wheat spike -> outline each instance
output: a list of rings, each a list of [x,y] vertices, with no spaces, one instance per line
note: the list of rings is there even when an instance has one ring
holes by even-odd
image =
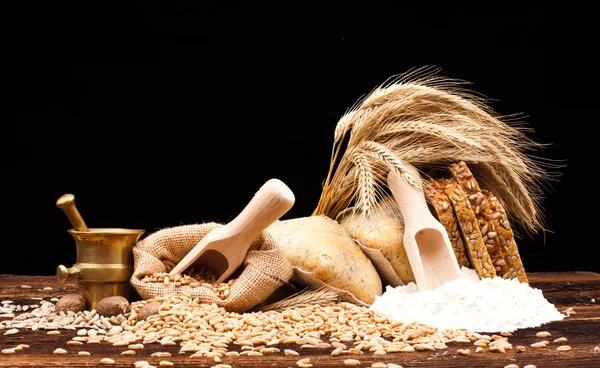
[[[357,208],[368,216],[385,194],[385,178],[390,170],[396,170],[402,175],[405,164],[413,165],[423,174],[426,169],[447,167],[450,163],[462,161],[475,168],[474,172],[488,188],[496,194],[517,226],[534,235],[545,226],[542,212],[543,186],[553,177],[552,170],[562,166],[534,157],[531,152],[546,147],[525,135],[531,131],[516,113],[502,118],[493,111],[486,98],[464,88],[467,82],[438,76],[439,68],[421,67],[391,78],[358,101],[340,120],[335,130],[331,162],[319,201],[312,214],[335,218],[339,212],[350,206]],[[416,187],[421,183],[420,178],[403,178]],[[341,145],[349,134],[346,146]]]
[[[325,305],[331,302],[339,301],[340,297],[339,294],[330,288],[326,287],[319,288],[307,288],[302,290],[283,299],[273,303],[255,308],[256,311],[275,311],[279,312],[288,309],[316,304]]]

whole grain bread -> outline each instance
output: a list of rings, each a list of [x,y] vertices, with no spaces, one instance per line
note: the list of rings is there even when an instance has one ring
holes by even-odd
[[[508,220],[507,214],[499,199],[490,191],[483,189],[482,191],[484,195],[486,206],[489,210],[494,228],[496,232],[496,236],[502,248],[508,268],[509,278],[516,278],[522,282],[528,283],[528,279],[523,264],[515,239],[514,233]]]
[[[465,247],[466,254],[473,269],[476,271],[480,278],[496,276],[496,271],[484,242],[475,213],[471,206],[467,196],[460,185],[453,179],[444,180],[444,191],[451,202]]]
[[[490,209],[487,205],[481,203],[486,200],[482,192],[476,179],[465,162],[460,160],[460,162],[449,165],[450,172],[465,193],[471,206],[474,211],[479,227],[482,236],[482,240],[485,244],[497,275],[505,278],[509,277],[508,269],[504,254],[499,240],[496,235],[495,225],[492,221]]]
[[[472,267],[465,252],[464,242],[462,238],[457,220],[450,200],[444,191],[445,181],[446,179],[429,180],[424,188],[425,194],[428,198],[434,209],[440,222],[445,228],[458,263],[460,267]]]

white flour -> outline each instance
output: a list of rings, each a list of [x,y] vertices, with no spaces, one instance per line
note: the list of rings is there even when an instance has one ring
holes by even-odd
[[[473,332],[487,333],[518,330],[522,328],[537,327],[548,322],[562,320],[565,316],[545,299],[541,290],[533,288],[526,283],[522,283],[515,279],[487,278],[480,280],[474,270],[463,267],[461,271],[461,278],[442,285],[434,290],[419,292],[417,286],[413,283],[395,288],[388,286],[382,296],[376,298],[370,309],[386,315],[393,320],[404,322],[417,322],[441,329],[456,329],[463,328]]]

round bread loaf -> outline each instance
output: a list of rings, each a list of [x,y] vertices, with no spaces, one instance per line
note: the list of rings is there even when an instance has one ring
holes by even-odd
[[[364,305],[369,305],[375,301],[375,297],[382,295],[382,283],[378,273],[371,261],[361,250],[347,231],[337,221],[325,216],[310,216],[274,222],[267,230],[275,239],[294,269],[293,281],[306,286],[315,287],[327,287],[335,289],[343,300]]]
[[[381,200],[371,216],[366,218],[351,207],[339,213],[336,219],[350,234],[357,242],[363,251],[375,266],[383,281],[391,286],[405,285],[415,280],[404,246],[403,238],[404,234],[404,222],[401,214],[393,197],[388,196]]]

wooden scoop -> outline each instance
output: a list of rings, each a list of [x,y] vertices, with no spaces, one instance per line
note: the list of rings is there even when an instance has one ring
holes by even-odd
[[[243,262],[250,245],[268,226],[280,218],[294,205],[295,197],[291,190],[281,181],[277,179],[270,179],[261,187],[248,204],[236,218],[227,224],[211,231],[170,271],[170,275],[181,273],[193,263],[201,264],[213,270],[220,275],[216,283],[220,283],[227,279]]]
[[[431,290],[445,283],[460,278],[460,269],[446,231],[444,227],[432,214],[427,204],[422,188],[410,184],[395,171],[391,171],[387,176],[388,185],[398,205],[404,219],[405,227],[403,240],[405,249],[418,287],[420,291]],[[422,184],[417,169],[411,166],[409,170],[420,186]]]

